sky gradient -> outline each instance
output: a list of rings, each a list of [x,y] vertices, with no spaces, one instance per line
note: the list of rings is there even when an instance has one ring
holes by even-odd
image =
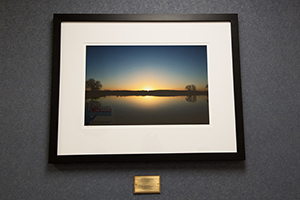
[[[86,80],[92,78],[101,82],[103,86],[102,90],[156,90],[160,89],[177,90],[184,90],[186,85],[192,84],[196,85],[197,90],[206,90],[207,78],[207,53],[206,46],[86,46]]]

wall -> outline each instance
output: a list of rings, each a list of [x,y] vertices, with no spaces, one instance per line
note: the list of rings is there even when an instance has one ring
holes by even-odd
[[[196,0],[147,0],[143,1],[133,0],[118,1],[114,0],[90,0],[78,1],[56,0],[48,1],[16,0],[0,0],[0,85],[0,199],[300,199],[300,133],[300,100],[300,70],[299,66],[300,60],[300,2],[296,0],[261,1],[231,0],[214,1]],[[245,131],[246,162],[157,162],[74,164],[48,164],[48,143],[49,137],[51,65],[52,61],[52,13],[123,13],[127,14],[142,13],[173,13],[177,14],[210,13],[239,13],[241,66]],[[162,193],[158,195],[133,195],[133,175],[160,174],[162,179]]]

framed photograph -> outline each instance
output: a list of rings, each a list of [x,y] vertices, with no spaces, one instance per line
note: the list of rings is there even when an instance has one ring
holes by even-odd
[[[239,50],[238,23],[238,14],[221,14],[159,15],[70,14],[69,14],[54,14],[52,92],[49,163],[72,162],[150,161],[203,160],[245,160]]]

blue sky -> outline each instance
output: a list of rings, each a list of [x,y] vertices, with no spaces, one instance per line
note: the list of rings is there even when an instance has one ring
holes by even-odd
[[[207,83],[207,51],[206,46],[86,46],[86,80],[93,78],[101,82],[104,87],[101,89],[116,90],[143,90],[148,89],[152,90],[163,89],[184,90],[186,85],[192,84],[196,85],[198,90],[205,90],[205,86]]]

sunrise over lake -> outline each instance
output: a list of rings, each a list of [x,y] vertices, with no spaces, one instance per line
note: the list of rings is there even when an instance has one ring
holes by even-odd
[[[86,116],[85,125],[107,125],[111,124],[120,125],[174,124],[209,124],[208,105],[208,88],[207,61],[207,47],[194,45],[144,46],[93,46],[86,46]]]

